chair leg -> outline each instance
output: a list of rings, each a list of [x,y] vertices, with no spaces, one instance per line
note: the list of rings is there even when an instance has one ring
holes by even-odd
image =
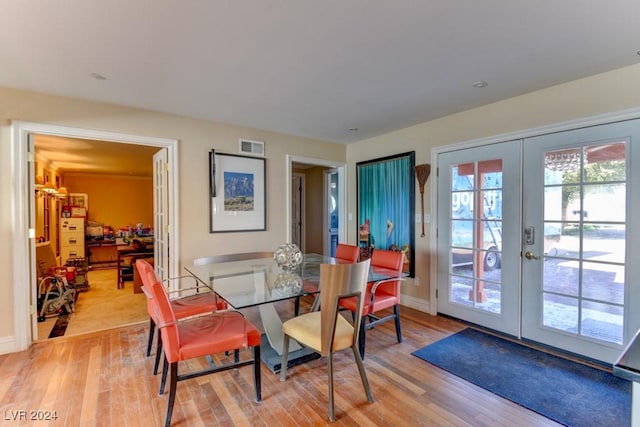
[[[334,400],[333,367],[332,359],[333,354],[330,350],[327,355],[328,375],[328,412],[329,418],[331,422],[335,422]]]
[[[358,339],[358,343],[360,355],[361,359],[364,359],[365,351],[366,335],[365,337],[366,332],[366,328],[367,329],[365,324],[367,317],[363,316],[360,323],[360,330]]]
[[[164,388],[165,386],[167,373],[169,369],[169,365],[167,360],[165,356],[163,363],[163,370],[161,380],[160,389],[159,393],[160,395],[164,394]]]
[[[395,305],[394,308],[395,322],[395,326],[397,337],[398,343],[402,343],[402,337],[400,321],[399,305]]]
[[[284,334],[283,346],[281,364],[280,377],[280,381],[285,381],[286,379],[286,375],[288,360],[289,347],[289,343],[290,337],[286,334]]]
[[[362,359],[355,345],[352,348],[361,378],[363,386],[369,402],[373,402],[374,401],[366,373]]]
[[[260,349],[260,345],[254,346],[254,386],[256,394],[256,401],[259,402],[261,401],[261,368]]]
[[[299,296],[295,298],[294,307],[294,316],[296,316],[296,318],[299,314],[300,304],[300,298]]]
[[[162,341],[159,333],[157,340],[157,345],[155,359],[153,373],[154,376],[158,373],[158,369],[163,349],[162,345]]]
[[[171,424],[172,413],[175,400],[177,384],[177,378],[178,362],[174,362],[169,365],[170,375],[170,386],[168,403],[166,416],[165,421],[165,427],[169,427]]]
[[[150,319],[149,330],[149,334],[146,357],[150,357],[153,340],[155,330],[155,326],[156,326],[154,321],[151,317]]]

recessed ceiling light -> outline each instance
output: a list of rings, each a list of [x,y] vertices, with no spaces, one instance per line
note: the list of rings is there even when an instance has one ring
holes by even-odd
[[[480,80],[482,81],[477,81],[472,84],[473,87],[478,88],[483,88],[488,86],[488,84],[486,81]]]
[[[355,127],[347,129],[352,132],[355,132],[359,130],[357,127]]]
[[[91,73],[89,76],[97,80],[107,80],[107,77],[98,73]]]

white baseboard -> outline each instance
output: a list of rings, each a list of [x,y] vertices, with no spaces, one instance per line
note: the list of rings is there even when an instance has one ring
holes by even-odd
[[[417,310],[425,313],[430,314],[430,305],[429,301],[422,299],[409,296],[405,295],[401,295],[400,300],[401,305],[403,305]]]
[[[4,337],[0,337],[0,354],[6,354],[16,352],[16,344],[15,340],[13,336],[8,336]]]

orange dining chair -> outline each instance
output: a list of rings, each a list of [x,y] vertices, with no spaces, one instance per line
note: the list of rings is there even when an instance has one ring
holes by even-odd
[[[227,308],[226,301],[219,299],[212,291],[201,292],[188,296],[172,299],[170,301],[176,317],[179,320],[198,315],[210,313],[219,310]],[[149,291],[153,282],[159,280],[152,265],[148,262],[142,259],[137,259],[135,265],[142,280],[143,286],[147,286],[147,292],[144,292],[147,299],[147,310],[149,317],[149,333],[146,357],[150,356],[155,330],[158,321],[153,303],[153,297]],[[153,375],[157,374],[159,364],[162,350],[162,341],[158,336]]]
[[[360,253],[360,249],[358,246],[338,243],[336,249],[334,257],[338,263],[354,263],[358,262]],[[320,300],[317,294],[311,306],[310,311],[315,311],[319,308]],[[300,297],[296,297],[294,308],[294,313],[296,316],[299,314],[300,302]],[[311,289],[315,289],[314,284],[308,288]],[[305,288],[303,284],[303,289]]]
[[[366,330],[374,328],[378,324],[394,319],[398,343],[402,343],[402,338],[399,309],[400,297],[400,285],[405,256],[403,252],[376,249],[371,256],[371,269],[386,273],[395,278],[368,283],[362,311],[363,319],[361,323],[360,346],[361,356],[364,358],[366,337]],[[340,304],[354,314],[358,311],[354,300],[345,300]],[[379,318],[374,313],[393,307],[393,313]]]
[[[359,261],[360,250],[359,246],[352,245],[340,243],[338,243],[336,249],[335,256],[333,257],[343,262],[347,262],[354,263]]]
[[[280,381],[286,381],[289,343],[290,339],[294,339],[301,344],[314,350],[327,359],[328,373],[328,412],[330,421],[335,421],[333,376],[333,353],[351,348],[360,374],[361,379],[368,401],[373,403],[373,398],[362,359],[358,347],[358,340],[360,331],[361,315],[354,316],[351,321],[341,314],[339,302],[346,298],[352,300],[358,313],[362,312],[363,302],[363,295],[365,291],[370,262],[368,259],[359,263],[327,264],[320,265],[321,303],[320,310],[303,314],[288,320],[283,323],[284,340],[280,376]]]
[[[159,394],[163,394],[168,372],[169,378],[169,393],[165,423],[165,427],[170,425],[176,396],[177,382],[210,374],[246,366],[253,365],[253,376],[256,402],[261,401],[261,369],[260,352],[261,332],[238,311],[224,310],[183,320],[178,322],[172,304],[162,283],[155,281],[151,286],[152,303],[158,320],[157,326],[162,338],[164,354],[163,370]],[[238,354],[241,349],[252,348],[252,358],[241,360],[237,357],[231,362],[220,364],[208,364],[208,368],[179,374],[178,369],[179,362],[209,356],[213,354],[231,353]]]
[[[348,245],[345,243],[338,243],[334,257],[338,263],[343,263],[352,264],[360,259],[360,246]],[[310,311],[316,311],[320,305],[320,298],[317,294],[316,297],[311,305]],[[297,297],[295,301],[293,312],[296,316],[300,313],[300,297]],[[311,286],[310,289],[315,288],[315,286]]]

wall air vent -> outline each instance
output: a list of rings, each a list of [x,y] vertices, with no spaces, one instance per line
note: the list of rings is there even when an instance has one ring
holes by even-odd
[[[262,141],[249,140],[243,139],[239,139],[239,149],[240,153],[245,154],[256,156],[264,156],[264,142]]]

